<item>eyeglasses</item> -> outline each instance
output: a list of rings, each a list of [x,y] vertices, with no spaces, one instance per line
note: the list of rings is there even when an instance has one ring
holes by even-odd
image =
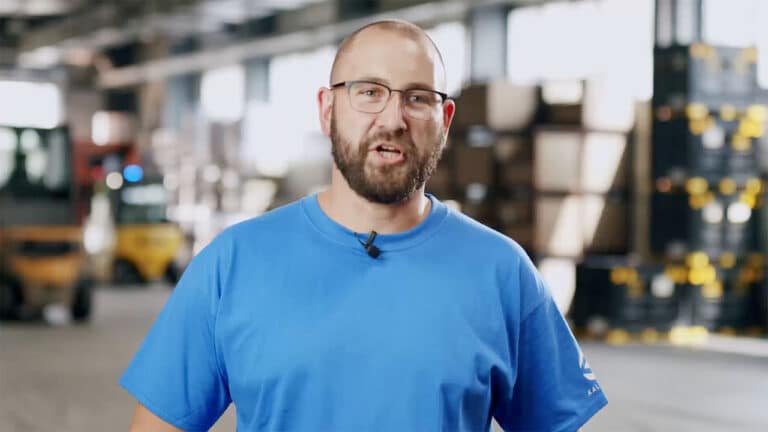
[[[419,89],[410,89],[402,90],[392,89],[383,84],[370,81],[345,81],[330,85],[332,90],[343,86],[347,89],[350,103],[353,109],[360,112],[374,114],[382,113],[390,99],[393,92],[400,92],[403,98],[404,111],[407,116],[419,120],[427,120],[433,118],[447,98],[447,94],[433,90]]]

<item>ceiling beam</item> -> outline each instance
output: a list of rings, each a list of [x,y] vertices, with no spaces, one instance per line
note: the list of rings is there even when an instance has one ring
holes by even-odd
[[[157,25],[164,15],[196,5],[200,0],[146,1],[123,1],[102,1],[91,4],[76,13],[66,15],[55,21],[24,33],[20,38],[19,47],[20,52],[33,51],[40,48],[52,47],[67,48],[73,47],[97,49],[137,40],[148,29],[143,25],[150,24]]]
[[[395,18],[404,19],[423,26],[429,26],[452,20],[463,20],[470,8],[501,5],[522,6],[546,3],[556,0],[438,0],[396,10],[378,13],[361,18],[339,21],[337,11],[329,10],[328,7],[335,7],[335,3],[323,3],[313,4],[299,10],[283,12],[278,16],[280,34],[231,44],[224,47],[204,50],[192,53],[104,71],[100,74],[99,85],[104,88],[112,88],[136,85],[145,82],[160,80],[177,75],[202,71],[217,66],[237,63],[253,58],[268,57],[289,52],[294,52],[336,43],[341,39],[366,23],[380,19]]]

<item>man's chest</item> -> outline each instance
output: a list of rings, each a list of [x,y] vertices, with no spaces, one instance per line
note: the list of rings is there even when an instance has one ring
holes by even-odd
[[[439,403],[463,405],[465,397],[486,403],[490,396],[490,375],[492,367],[499,362],[506,340],[502,315],[487,286],[480,285],[482,280],[407,278],[393,284],[381,275],[363,274],[345,278],[316,278],[287,286],[274,287],[257,295],[228,302],[228,307],[238,306],[242,312],[221,315],[218,334],[233,397],[256,394],[271,400],[285,394],[298,403],[303,398],[316,400],[334,399],[333,406],[354,404],[361,391],[369,390],[371,402],[408,394]]]

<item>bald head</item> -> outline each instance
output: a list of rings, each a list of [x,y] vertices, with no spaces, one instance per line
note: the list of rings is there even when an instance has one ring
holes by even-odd
[[[355,52],[358,48],[364,49],[369,40],[395,35],[406,38],[420,46],[428,56],[432,58],[434,65],[438,69],[436,84],[445,91],[446,79],[445,66],[439,48],[423,29],[409,22],[400,20],[383,20],[371,23],[357,30],[342,41],[335,56],[330,77],[330,84],[335,83],[345,78],[339,75],[348,63],[356,61]]]

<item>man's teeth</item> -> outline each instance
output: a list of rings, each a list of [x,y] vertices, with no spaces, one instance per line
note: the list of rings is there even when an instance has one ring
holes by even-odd
[[[383,158],[390,159],[394,159],[398,157],[400,155],[397,153],[383,150],[379,150],[379,152],[378,152]]]

